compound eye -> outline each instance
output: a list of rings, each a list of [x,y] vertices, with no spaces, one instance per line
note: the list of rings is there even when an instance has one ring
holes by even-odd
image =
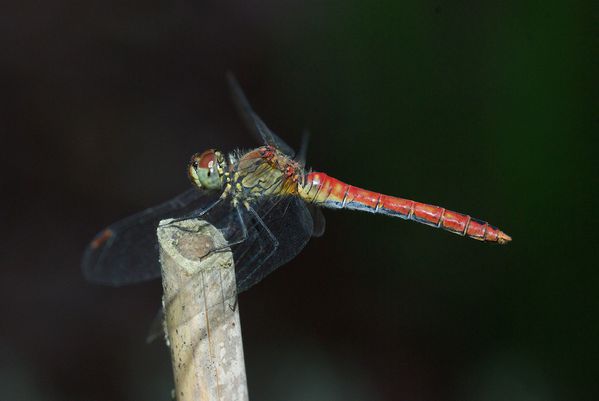
[[[218,155],[214,149],[205,151],[201,154],[197,154],[193,156],[190,165],[190,172],[189,170],[190,177],[195,185],[201,188],[210,189],[219,189],[222,185],[222,178],[219,172]]]
[[[195,157],[194,158],[195,160],[198,164],[198,168],[210,168],[213,163],[214,163],[216,159],[216,155],[214,150],[211,149],[206,151]]]

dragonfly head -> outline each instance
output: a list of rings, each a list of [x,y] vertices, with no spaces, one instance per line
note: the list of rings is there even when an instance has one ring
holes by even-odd
[[[192,156],[189,164],[188,171],[189,178],[195,186],[201,189],[214,190],[223,188],[225,169],[225,160],[222,153],[213,149],[211,149],[201,153],[197,153]]]

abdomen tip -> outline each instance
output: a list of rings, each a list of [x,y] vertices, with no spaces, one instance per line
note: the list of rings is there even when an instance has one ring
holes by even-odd
[[[504,232],[500,231],[498,234],[498,238],[497,242],[500,244],[506,244],[512,240],[512,238]]]

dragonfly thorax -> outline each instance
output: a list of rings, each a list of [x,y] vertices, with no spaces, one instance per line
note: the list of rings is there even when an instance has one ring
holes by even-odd
[[[225,181],[225,170],[226,164],[225,159],[222,153],[213,149],[211,149],[201,153],[197,153],[192,156],[188,168],[188,175],[193,184],[200,189],[215,190],[222,189]]]
[[[272,146],[263,146],[238,155],[235,161],[231,163],[231,181],[225,186],[225,193],[230,193],[236,202],[251,202],[257,199],[272,196],[283,196],[292,195],[297,192],[298,182],[303,175],[303,171],[299,165],[289,157]]]

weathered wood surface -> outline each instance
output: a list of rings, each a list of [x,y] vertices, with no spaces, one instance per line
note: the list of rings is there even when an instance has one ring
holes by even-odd
[[[191,220],[164,225],[168,220],[161,222],[157,231],[160,253],[164,294],[163,301],[165,312],[165,330],[171,352],[175,384],[175,396],[178,401],[247,401],[248,397],[237,295],[233,259],[230,250],[209,253],[215,249],[221,249],[227,244],[217,229],[203,221]]]

